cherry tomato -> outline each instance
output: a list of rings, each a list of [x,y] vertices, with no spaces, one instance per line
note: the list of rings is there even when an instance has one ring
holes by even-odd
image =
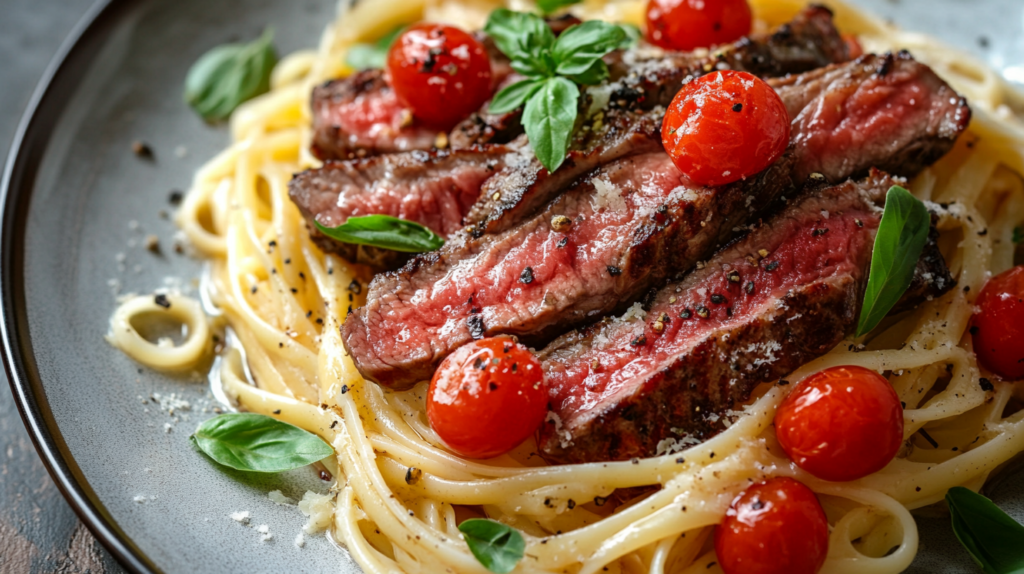
[[[746,0],[649,0],[646,11],[647,37],[650,42],[662,48],[673,50],[690,50],[733,42],[750,33],[752,24],[752,12]]]
[[[801,468],[819,478],[832,481],[849,481],[864,477],[881,469],[893,459],[903,442],[903,412],[899,398],[887,380],[875,372],[858,366],[841,366],[824,370],[804,380],[780,405],[774,419],[778,440],[789,457]]]
[[[411,110],[414,117],[430,127],[447,130],[479,108],[491,96],[491,70],[490,61],[482,44],[464,31],[454,27],[436,24],[422,23],[411,27],[400,35],[390,49],[387,60],[387,70],[392,87],[401,102]]]
[[[662,142],[676,166],[696,184],[712,186],[724,185],[756,174],[778,159],[788,146],[791,128],[788,113],[780,97],[767,83],[748,73],[732,71],[717,71],[694,80],[682,88],[670,105],[662,125]]]
[[[828,526],[825,514],[813,492],[800,482],[787,477],[771,479],[751,486],[733,501],[723,521],[715,530],[714,546],[719,564],[726,574],[812,574],[818,572],[825,560],[828,546]]]
[[[548,398],[540,363],[525,347],[506,336],[478,340],[463,346],[447,357],[435,373],[428,391],[426,412],[432,427],[450,448],[469,458],[490,458],[508,451],[533,434],[546,417]]]
[[[971,330],[974,350],[980,364],[990,371],[1008,380],[1024,379],[1024,266],[1017,266],[989,280],[983,288],[976,301],[976,311],[973,317]]]

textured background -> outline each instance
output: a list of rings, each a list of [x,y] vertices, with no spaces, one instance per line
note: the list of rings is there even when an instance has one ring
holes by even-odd
[[[0,381],[0,572],[114,573],[123,571],[79,522],[48,476],[25,431],[5,381]],[[0,0],[0,101],[0,150],[5,156],[19,119],[43,70],[65,37],[92,2],[88,0]],[[909,28],[936,34],[987,59],[1012,79],[1024,85],[1024,37],[1020,34],[1024,13],[1020,0],[861,0],[864,4]]]

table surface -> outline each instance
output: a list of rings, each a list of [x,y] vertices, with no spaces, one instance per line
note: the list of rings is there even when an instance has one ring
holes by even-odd
[[[48,475],[24,427],[4,376],[0,372],[0,573],[40,572],[112,574],[125,572],[79,521]],[[45,67],[69,32],[94,0],[0,0],[0,83],[0,151],[5,159],[19,119]],[[990,43],[988,38],[962,36],[953,41],[983,57],[989,56]],[[868,1],[867,4],[881,4],[882,14],[901,20],[900,13],[909,4],[917,4],[915,0],[889,0],[885,3]],[[967,0],[945,0],[939,3],[960,12],[972,3]]]

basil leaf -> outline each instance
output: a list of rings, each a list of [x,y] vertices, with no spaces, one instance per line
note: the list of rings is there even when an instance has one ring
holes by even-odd
[[[1019,244],[1024,242],[1024,227],[1020,226],[1016,226],[1013,230],[1012,242],[1015,244]]]
[[[537,158],[549,172],[553,172],[561,165],[565,158],[570,137],[577,117],[579,90],[573,82],[561,77],[556,77],[545,80],[541,88],[529,98],[524,108],[523,123],[530,143]]]
[[[537,0],[536,4],[543,14],[547,15],[563,7],[580,3],[583,0]]]
[[[871,331],[898,301],[910,284],[920,255],[927,240],[930,224],[930,216],[923,203],[902,187],[893,186],[888,190],[883,214],[875,239],[867,287],[856,333],[858,337]]]
[[[595,85],[600,83],[606,79],[609,75],[609,71],[608,67],[603,60],[597,58],[587,70],[580,74],[572,75],[568,76],[570,79],[579,84],[586,85]]]
[[[624,50],[631,48],[637,45],[643,36],[641,29],[637,25],[626,23],[619,24],[626,37],[616,48]]]
[[[495,95],[490,104],[488,111],[493,114],[500,114],[509,112],[519,107],[542,86],[543,82],[542,80],[527,79],[508,86]]]
[[[978,564],[988,574],[1019,574],[1024,572],[1024,527],[1000,509],[989,499],[964,487],[952,487],[947,493],[945,498],[950,509],[953,529],[956,536]]]
[[[588,70],[595,61],[616,48],[627,37],[621,27],[598,20],[591,20],[572,26],[559,36],[552,51],[552,56],[557,63],[556,73],[563,75],[571,75],[580,74]]]
[[[374,246],[395,251],[417,253],[436,250],[443,246],[445,240],[423,225],[410,221],[385,215],[370,215],[359,217],[351,217],[344,223],[336,227],[328,228],[316,221],[316,225],[320,232],[329,237],[345,243]]]
[[[471,552],[484,567],[497,574],[506,574],[512,571],[523,557],[525,549],[525,542],[520,532],[505,524],[489,519],[468,519],[458,526]]]
[[[217,416],[203,422],[191,437],[192,441],[205,453],[219,464],[243,471],[274,473],[298,468],[326,458],[334,453],[333,448],[316,435],[268,416],[254,413],[231,413]]]
[[[368,43],[355,44],[349,48],[346,54],[346,65],[358,70],[369,69],[379,69],[385,67],[389,50],[404,28],[400,25],[372,44]]]
[[[518,59],[530,62],[536,60],[539,54],[550,49],[555,43],[555,37],[549,26],[540,18],[532,14],[518,12],[502,8],[492,11],[485,26],[484,30],[494,41],[500,50],[514,62]],[[537,64],[537,68],[544,67]]]
[[[240,104],[269,90],[270,74],[277,62],[277,56],[272,43],[274,33],[268,28],[260,38],[249,44],[229,44],[214,48],[203,55],[192,66],[186,76],[184,95],[185,101],[206,121],[215,121],[226,119]]]

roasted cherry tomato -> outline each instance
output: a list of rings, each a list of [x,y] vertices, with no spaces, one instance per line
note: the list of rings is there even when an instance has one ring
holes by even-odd
[[[400,101],[412,111],[414,117],[429,127],[447,130],[479,108],[491,95],[491,70],[490,61],[482,44],[464,31],[454,27],[436,24],[422,23],[411,27],[401,34],[390,49],[387,60],[387,70],[391,85]]]
[[[973,317],[971,330],[974,350],[980,364],[990,371],[1008,380],[1024,379],[1024,266],[1017,266],[989,280],[980,293],[976,301],[976,311]]]
[[[779,477],[753,485],[733,501],[723,521],[715,530],[714,546],[720,566],[726,574],[812,574],[818,572],[825,560],[828,546],[828,526],[825,514],[813,492],[801,483],[788,477]]]
[[[697,79],[684,86],[670,104],[662,126],[663,144],[676,166],[694,182],[700,185],[724,185],[758,173],[779,158],[788,146],[791,128],[788,113],[780,97],[767,83],[748,73],[732,71],[717,71]]]
[[[462,346],[444,360],[432,379],[428,392],[426,410],[431,426],[448,446],[460,454],[472,458],[489,458],[505,453],[533,434],[546,417],[548,397],[540,364],[530,351],[510,338],[496,337],[476,341]]]
[[[665,49],[676,50],[691,50],[702,47],[710,47],[733,42],[750,33],[752,22],[752,12],[746,0],[649,0],[646,11],[647,37],[650,42]]]
[[[778,440],[789,457],[801,468],[817,477],[832,481],[849,481],[864,477],[883,468],[893,459],[903,442],[903,410],[898,396],[887,380],[875,372],[858,366],[841,366],[824,370],[804,380],[779,406],[774,419]]]

